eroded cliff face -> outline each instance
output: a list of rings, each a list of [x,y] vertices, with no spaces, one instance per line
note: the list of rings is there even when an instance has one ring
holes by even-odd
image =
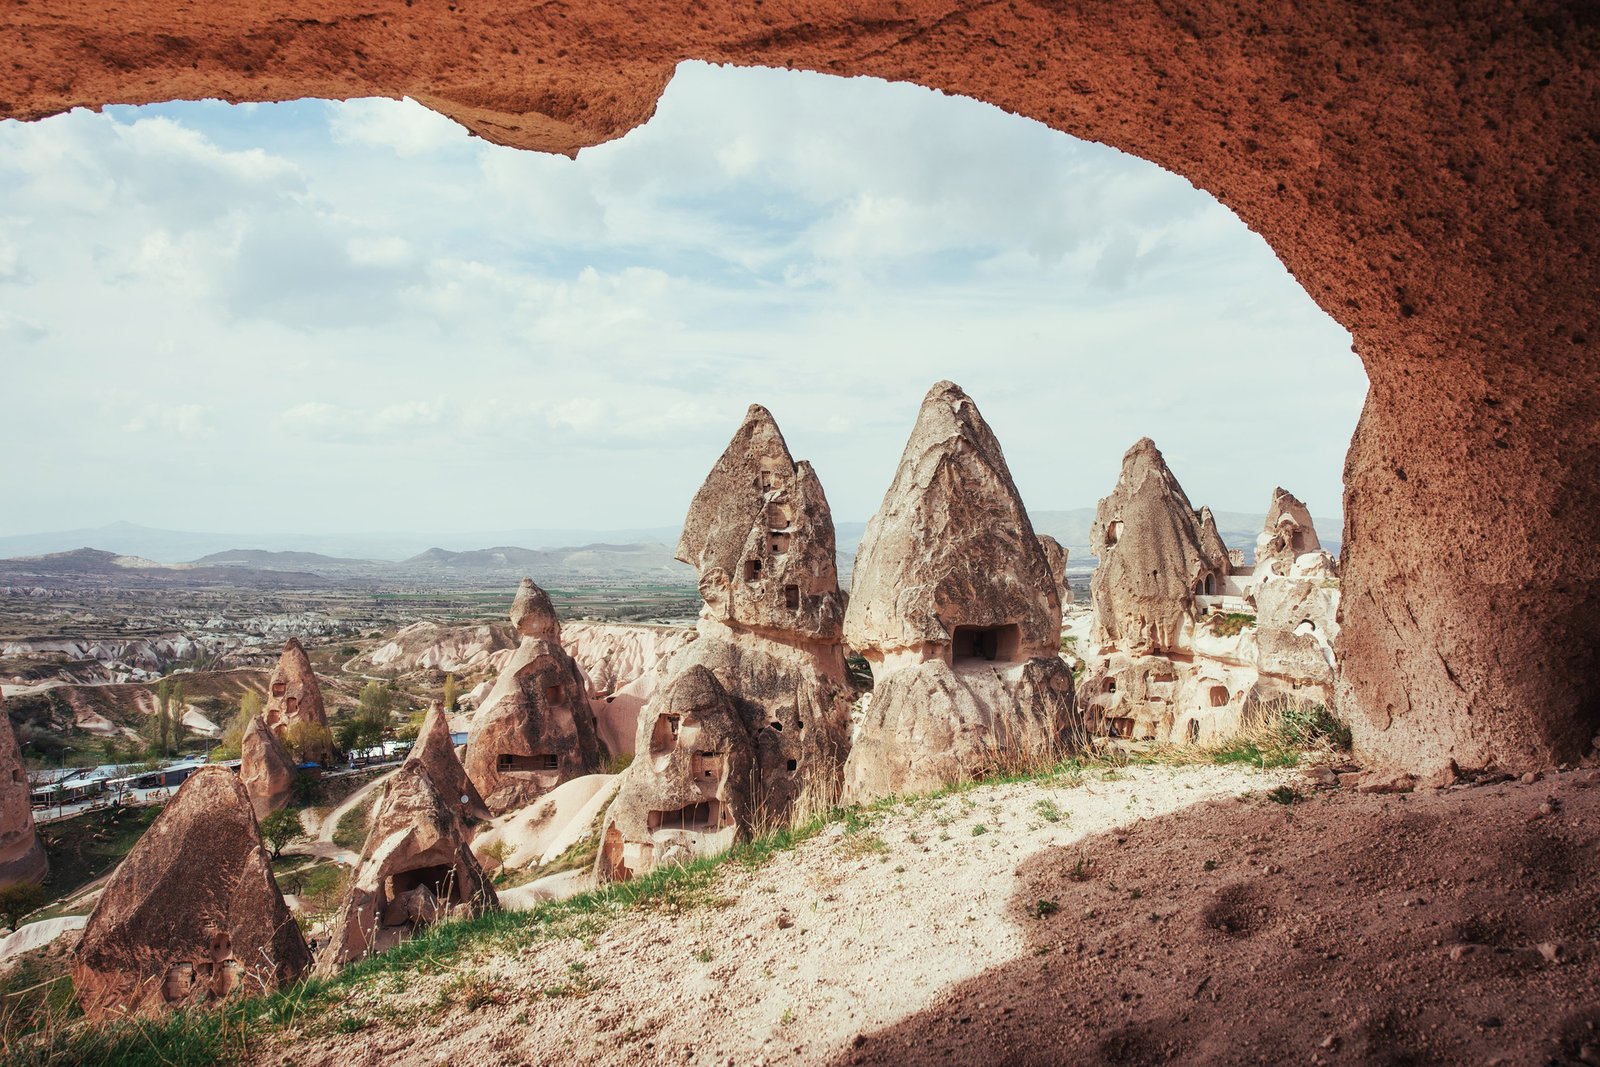
[[[25,767],[6,709],[4,699],[0,696],[0,886],[23,882],[36,883],[43,881],[48,872],[48,861],[36,832],[31,803],[31,795]]]
[[[33,119],[74,107],[200,97],[243,100],[409,95],[498,143],[567,153],[617,136],[648,119],[676,63],[687,58],[906,80],[979,99],[1156,162],[1210,192],[1265,238],[1315,301],[1349,330],[1372,385],[1346,464],[1342,656],[1345,697],[1365,757],[1422,771],[1455,759],[1464,767],[1534,768],[1578,756],[1600,723],[1592,679],[1600,665],[1600,487],[1592,458],[1600,444],[1600,209],[1600,140],[1591,135],[1600,77],[1600,36],[1583,5],[1524,7],[1404,0],[1377,6],[1319,0],[1288,6],[1256,0],[1197,0],[1177,8],[1147,0],[1027,9],[974,2],[783,3],[689,9],[658,3],[529,10],[502,0],[459,6],[340,0],[185,8],[162,0],[10,5],[0,17],[0,115]],[[1540,564],[1563,559],[1559,576]]]

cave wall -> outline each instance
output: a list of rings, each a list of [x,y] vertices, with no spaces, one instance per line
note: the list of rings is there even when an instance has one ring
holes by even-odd
[[[1362,751],[1371,760],[1426,771],[1445,763],[1524,769],[1578,756],[1600,723],[1594,688],[1600,603],[1598,300],[1600,288],[1600,8],[1592,3],[1400,0],[1372,6],[1316,0],[1289,5],[1261,0],[923,0],[563,3],[519,4],[496,0],[319,0],[205,6],[171,0],[13,0],[0,9],[0,115],[31,120],[78,106],[214,97],[238,101],[409,95],[497,143],[564,153],[619,136],[648,118],[677,61],[690,58],[904,80],[974,97],[1149,159],[1207,189],[1264,237],[1314,299],[1351,332],[1372,386],[1346,465],[1342,694]]]

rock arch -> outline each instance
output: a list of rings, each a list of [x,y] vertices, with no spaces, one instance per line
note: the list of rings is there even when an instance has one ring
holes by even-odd
[[[90,1],[73,5],[8,5],[0,16],[0,117],[37,118],[74,107],[208,97],[238,100],[410,95],[496,143],[566,153],[616,137],[646,120],[678,61],[691,58],[905,80],[977,98],[1159,163],[1212,193],[1266,239],[1317,303],[1351,331],[1371,385],[1347,461],[1342,684],[1360,745],[1371,757],[1425,771],[1447,762],[1521,769],[1579,755],[1600,722],[1600,702],[1590,681],[1600,664],[1600,475],[1593,461],[1600,438],[1600,203],[1592,194],[1600,184],[1600,25],[1588,4],[1543,0],[1520,5],[1404,0],[1374,6],[1315,0],[1292,7],[1260,0],[1006,0],[872,0],[846,5],[817,0],[528,6],[503,0],[322,0],[186,8],[166,0]]]

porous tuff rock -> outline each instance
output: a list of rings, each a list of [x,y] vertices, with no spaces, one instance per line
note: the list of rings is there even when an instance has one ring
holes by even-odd
[[[320,686],[310,661],[298,639],[290,637],[269,679],[267,701],[260,715],[279,739],[283,741],[292,727],[303,723],[327,731],[326,713]],[[302,753],[310,759],[326,763],[332,759],[331,734],[330,739],[322,750]]]
[[[372,825],[344,901],[332,925],[327,945],[318,954],[317,974],[332,975],[340,966],[392,947],[410,937],[419,928],[440,919],[470,917],[499,907],[495,891],[470,849],[467,828],[458,814],[459,799],[445,795],[429,775],[430,765],[414,751],[385,786],[373,812]]]
[[[497,815],[526,804],[562,782],[598,771],[601,759],[593,710],[588,701],[584,676],[570,655],[555,640],[525,636],[515,654],[508,660],[475,718],[464,759],[465,771],[490,811]],[[524,590],[532,583],[524,579]]]
[[[510,620],[518,635],[523,638],[535,638],[557,643],[561,641],[561,625],[548,594],[530,578],[524,577],[521,582],[510,612]]]
[[[257,996],[297,979],[311,963],[309,951],[274,879],[244,785],[225,767],[204,767],[190,777],[113,874],[88,921],[72,962],[73,983],[86,1015],[93,1019],[120,1011],[147,1013],[167,1008],[208,1004],[228,995]]]
[[[1208,578],[1213,587],[1230,572],[1230,560],[1212,521],[1208,527],[1195,511],[1152,440],[1143,437],[1125,453],[1115,490],[1099,502],[1090,535],[1100,559],[1090,583],[1096,616],[1095,644],[1105,651],[1114,645],[1131,654],[1153,653],[1177,648],[1184,628],[1200,616],[1194,595],[1205,590]]]
[[[562,627],[562,642],[584,673],[600,740],[613,756],[632,755],[640,712],[666,678],[672,656],[698,636],[692,628],[633,624],[570,622]]]
[[[1130,654],[1116,649],[1107,655],[1088,657],[1077,695],[1089,730],[1114,738],[1165,743],[1214,744],[1238,733],[1260,681],[1260,674],[1253,664],[1254,634],[1248,631],[1237,638],[1228,651],[1233,659],[1198,657],[1175,660],[1163,655]]]
[[[754,802],[755,747],[742,715],[714,674],[704,666],[694,666],[675,676],[656,697],[638,728],[635,759],[625,772],[615,800],[607,811],[595,870],[602,881],[624,881],[661,866],[676,865],[721,852],[750,831]]]
[[[241,743],[239,775],[257,820],[286,806],[290,799],[296,770],[293,760],[261,715],[257,715],[247,726]]]
[[[825,495],[808,462],[795,463],[770,412],[754,404],[691,503],[678,549],[678,558],[698,568],[704,605],[697,623],[697,637],[672,657],[668,672],[673,678],[698,665],[709,670],[731,696],[756,747],[756,804],[766,819],[783,820],[802,797],[824,808],[838,798],[849,740],[849,707],[854,698],[840,637],[846,595],[838,588],[833,523]]]
[[[32,810],[30,789],[26,771],[4,701],[0,696],[0,886],[18,883],[39,883],[48,874],[48,860],[37,836]]]
[[[1052,536],[1042,534],[1038,539],[1045,554],[1048,568],[1055,581],[1058,600],[1063,608],[1072,604],[1073,598],[1067,575],[1067,568],[1069,549]]]
[[[495,143],[569,153],[619,136],[648,118],[677,65],[686,59],[908,81],[980,100],[1155,162],[1210,193],[1264,238],[1316,303],[1348,330],[1371,383],[1346,463],[1341,680],[1363,758],[1396,766],[1535,769],[1582,755],[1594,730],[1593,678],[1600,667],[1600,524],[1550,519],[1600,514],[1600,369],[1596,291],[1600,289],[1600,142],[1589,136],[1600,82],[1600,47],[1583,5],[1549,6],[1532,18],[1520,5],[1479,5],[1468,19],[1449,0],[1403,0],[1361,7],[1338,1],[1196,0],[1179,10],[1150,0],[1034,8],[911,0],[878,10],[823,2],[688,11],[678,4],[583,5],[535,19],[507,0],[372,10],[352,0],[320,0],[286,20],[275,6],[233,4],[195,11],[161,0],[0,7],[0,114],[28,120],[77,108],[178,99],[287,100],[305,97],[412,97]],[[1561,581],[1542,580],[1541,560],[1563,559]]]
[[[1262,533],[1257,537],[1255,571],[1258,575],[1267,573],[1287,576],[1298,558],[1304,554],[1322,551],[1307,505],[1281,487],[1276,487],[1273,492]]]
[[[415,744],[406,759],[421,765],[428,779],[453,807],[457,815],[465,822],[485,821],[492,817],[478,790],[469,777],[456,751],[451,735],[447,714],[437,702],[428,711]]]
[[[950,382],[939,382],[928,392],[884,503],[868,524],[857,555],[845,628],[848,643],[871,664],[877,687],[855,733],[845,771],[845,798],[853,801],[932,787],[1001,766],[1015,766],[1051,757],[1067,745],[1074,718],[1072,674],[1059,656],[1062,615],[1055,575],[1012,481],[1001,448],[971,398]]]
[[[1008,644],[1007,661],[1057,655],[1062,618],[1056,580],[1012,480],[1002,450],[972,400],[955,384],[942,380],[929,391],[881,507],[868,524],[857,552],[845,629],[847,643],[871,662],[876,677],[882,667],[940,657],[950,659],[956,628],[1011,628],[1001,639]]]
[[[840,641],[845,598],[838,585],[834,529],[827,500],[809,462],[795,462],[771,413],[760,405],[750,405],[743,422],[693,498],[676,551],[677,559],[697,568],[704,614],[732,627],[827,643]]]
[[[1261,578],[1255,585],[1257,664],[1262,675],[1276,677],[1295,684],[1315,687],[1326,706],[1333,704],[1336,676],[1335,648],[1340,632],[1338,614],[1341,592],[1337,583],[1324,578],[1274,577]]]

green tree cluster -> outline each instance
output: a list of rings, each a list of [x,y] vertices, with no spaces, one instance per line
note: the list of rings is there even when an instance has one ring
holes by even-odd
[[[163,679],[156,688],[156,711],[147,719],[142,732],[146,745],[147,756],[153,759],[159,759],[175,754],[181,745],[184,733],[182,717],[186,704],[181,680]]]
[[[261,696],[252,690],[247,690],[241,698],[238,712],[227,722],[220,744],[212,751],[211,758],[215,761],[237,759],[241,756],[242,739],[249,724],[262,710],[263,706]]]
[[[339,748],[347,752],[374,747],[381,743],[392,724],[393,712],[399,697],[392,685],[370,680],[361,692],[357,712],[338,723],[334,736]]]

